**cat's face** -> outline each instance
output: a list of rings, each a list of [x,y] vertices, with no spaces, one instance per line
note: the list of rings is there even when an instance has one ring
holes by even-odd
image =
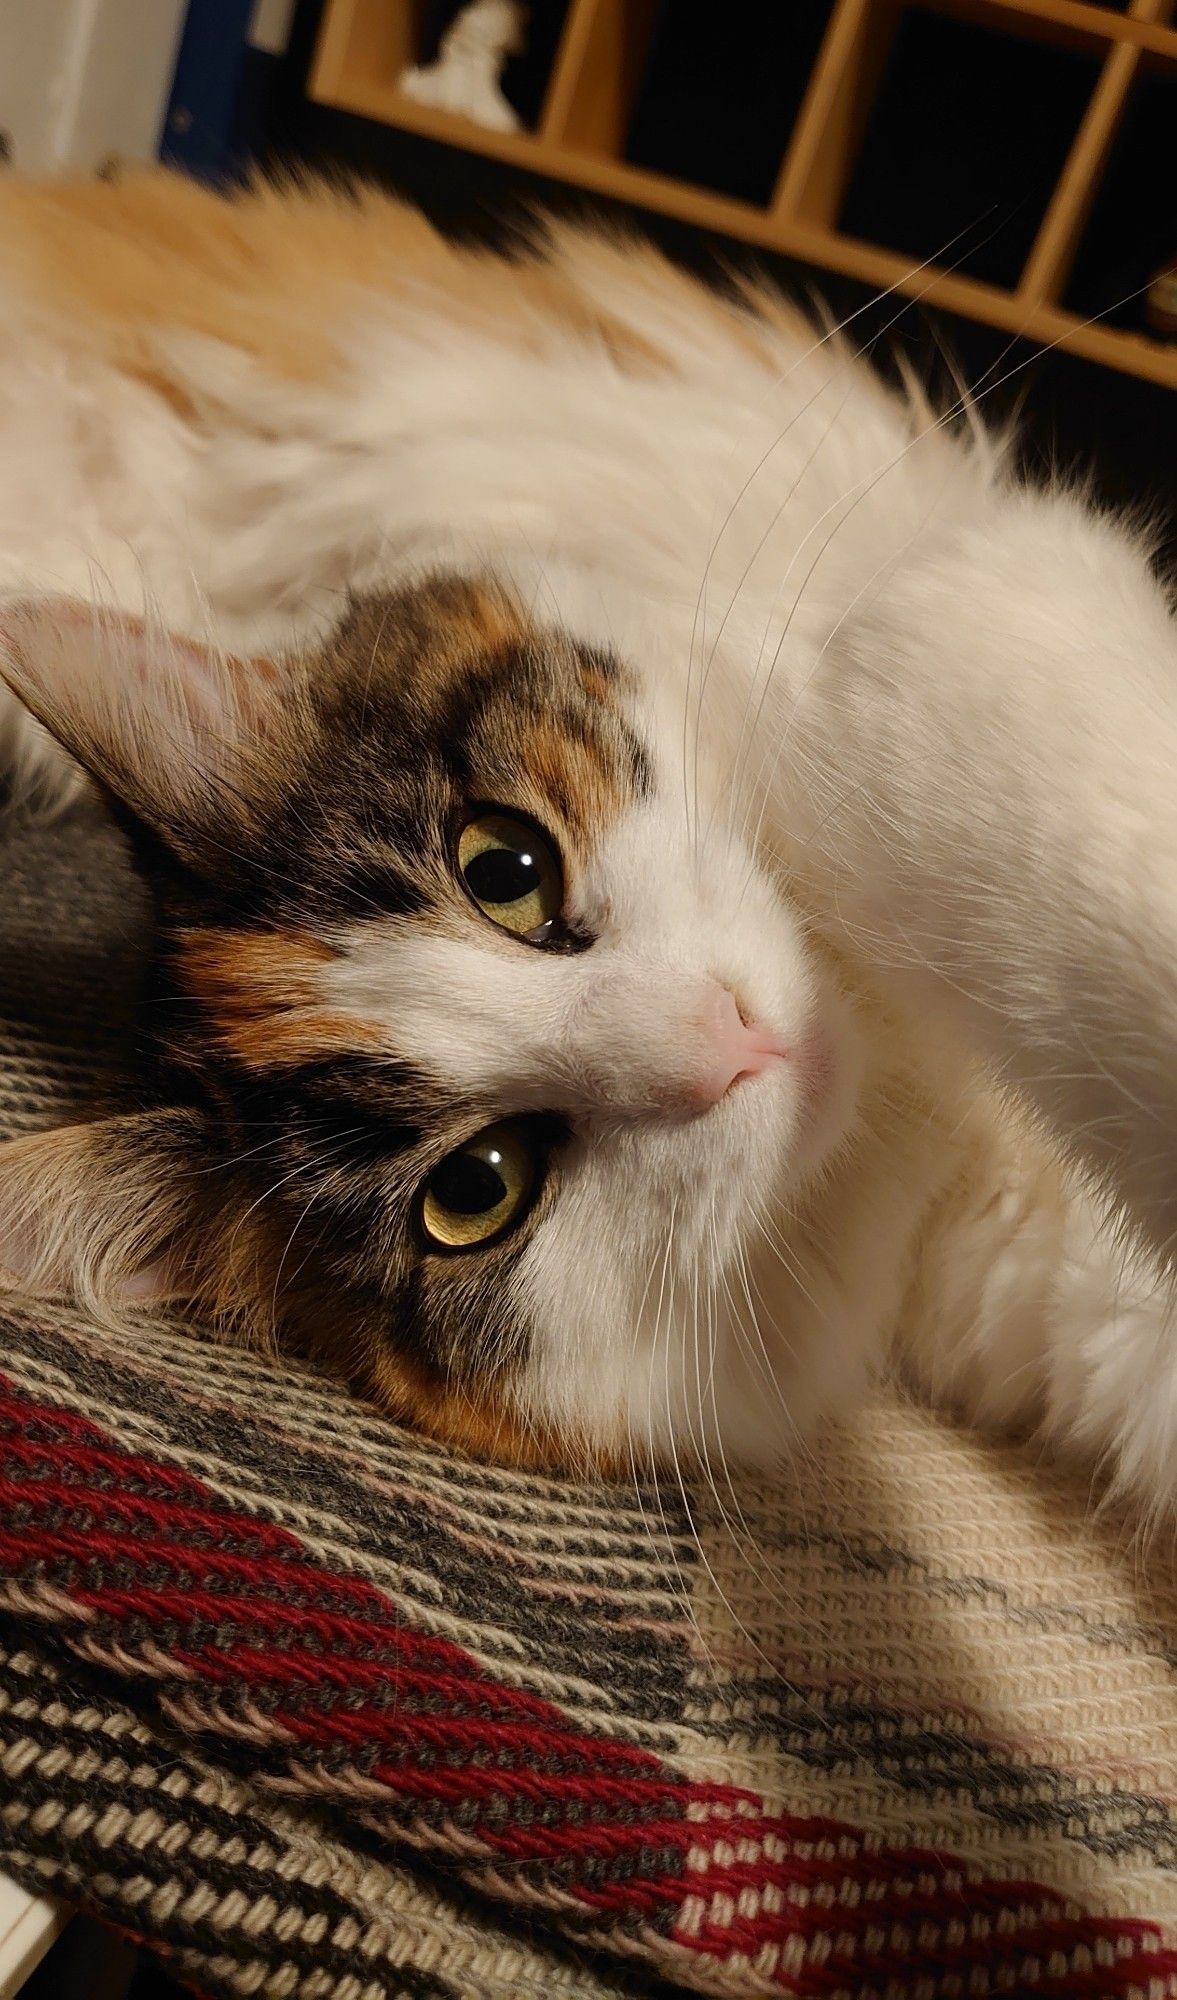
[[[256,1266],[259,1302],[296,1341],[347,1370],[388,1407],[435,1432],[518,1457],[763,1448],[783,1422],[767,1382],[788,1399],[799,1299],[772,1241],[842,1142],[853,1110],[857,1039],[847,1006],[781,891],[731,826],[732,805],[684,760],[682,738],[644,699],[640,670],[534,626],[488,586],[440,580],[354,611],[299,688],[255,663],[247,698],[234,694],[229,766],[161,778],[138,751],[94,749],[101,727],[61,731],[151,830],[148,859],[160,900],[162,987],[150,1012],[209,1121],[212,1147],[233,1160],[231,1217],[201,1217],[205,1240],[227,1244],[223,1221],[234,1221],[233,1283]],[[209,733],[207,662],[194,675],[189,658],[183,724]],[[172,1246],[169,1267],[180,1283],[208,1254]]]

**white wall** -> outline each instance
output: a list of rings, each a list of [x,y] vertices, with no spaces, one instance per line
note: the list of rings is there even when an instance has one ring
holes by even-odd
[[[185,0],[0,0],[0,127],[10,136],[14,165],[28,172],[43,172],[71,168],[92,172],[113,155],[148,159],[155,156],[186,7]]]
[[[256,0],[249,32],[249,41],[255,47],[278,56],[285,51],[289,43],[295,0]]]

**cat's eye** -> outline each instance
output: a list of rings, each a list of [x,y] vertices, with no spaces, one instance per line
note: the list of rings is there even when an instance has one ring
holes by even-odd
[[[425,1182],[420,1209],[422,1230],[432,1246],[446,1250],[460,1250],[485,1245],[502,1236],[523,1219],[539,1189],[540,1165],[523,1135],[511,1124],[497,1124],[480,1132],[438,1164]]]
[[[476,904],[496,925],[531,943],[544,943],[556,927],[564,899],[563,874],[558,852],[546,834],[532,822],[505,811],[486,809],[467,820],[458,837],[457,864],[464,886]]]

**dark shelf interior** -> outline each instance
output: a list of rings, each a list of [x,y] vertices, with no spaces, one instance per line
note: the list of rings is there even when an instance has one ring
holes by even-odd
[[[902,17],[839,220],[846,233],[908,253],[916,260],[934,258],[973,277],[1012,289],[1016,284],[1098,76],[1100,56],[961,22],[916,8]]]
[[[633,113],[625,154],[629,163],[759,205],[770,202],[783,158],[831,12],[831,0],[783,0],[783,4],[765,4],[765,0],[730,0],[720,9],[710,0],[665,0],[659,11]]]
[[[1105,314],[1109,324],[1140,328],[1143,323],[1143,301],[1138,292],[1163,262],[1177,255],[1177,70],[1156,68],[1141,75],[1133,87],[1117,139],[1082,239],[1066,295],[1066,304],[1081,315]]]

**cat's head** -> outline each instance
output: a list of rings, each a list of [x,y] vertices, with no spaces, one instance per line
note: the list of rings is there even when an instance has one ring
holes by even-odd
[[[304,662],[233,661],[124,619],[51,603],[0,618],[5,674],[35,713],[102,784],[133,831],[158,907],[156,978],[143,1013],[164,1054],[161,1107],[15,1143],[0,1155],[0,1261],[32,1285],[78,1291],[96,1305],[174,1295],[328,1361],[396,1413],[440,1436],[519,1458],[766,1449],[809,1405],[847,1358],[813,1309],[805,1252],[822,1177],[835,1170],[855,1106],[859,1038],[836,975],[774,878],[741,837],[735,803],[684,750],[682,704],[660,711],[635,662],[620,662],[534,623],[490,583],[438,577],[355,608],[319,654]]]

